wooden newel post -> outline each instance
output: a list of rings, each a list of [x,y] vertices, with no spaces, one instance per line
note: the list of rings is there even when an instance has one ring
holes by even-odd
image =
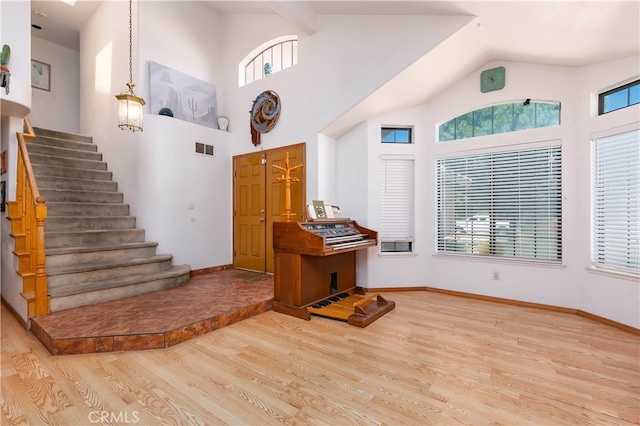
[[[293,167],[290,167],[289,162],[289,152],[286,152],[285,167],[282,167],[274,164],[273,167],[277,169],[281,170],[285,172],[280,178],[275,178],[278,183],[285,182],[285,208],[286,212],[283,214],[287,219],[289,222],[291,217],[296,214],[291,212],[291,182],[297,182],[300,180],[296,177],[291,177],[291,171],[296,169],[302,167],[302,163],[299,164]]]
[[[45,252],[45,243],[44,226],[47,215],[47,209],[45,201],[42,197],[38,197],[36,201],[35,216],[36,220],[35,241],[35,256],[36,260],[35,271],[35,315],[39,316],[48,314],[49,310],[47,283],[47,278],[45,270],[46,257]]]

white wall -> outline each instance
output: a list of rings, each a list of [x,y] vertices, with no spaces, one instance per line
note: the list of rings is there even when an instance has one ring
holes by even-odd
[[[32,92],[32,104],[33,108],[30,114],[30,119],[33,126],[43,128],[73,133],[80,133],[80,87],[78,83],[80,76],[80,52],[46,41],[37,37],[32,37],[31,44],[31,58],[51,65],[51,90],[47,91],[34,88]]]
[[[30,29],[29,25],[31,12],[29,2],[4,2],[0,3],[0,46],[6,44],[10,46],[11,52],[8,68],[11,73],[9,93],[0,87],[0,152],[7,151],[7,158],[8,172],[0,176],[0,180],[6,181],[6,201],[13,201],[16,197],[17,132],[22,131],[24,125],[23,118],[29,113],[31,106],[30,65],[31,50]],[[10,222],[6,220],[7,212],[0,213],[0,292],[2,297],[25,322],[27,314],[27,302],[21,295],[23,287],[22,279],[17,274],[17,258],[13,255],[14,247],[14,239],[10,236],[11,228]]]
[[[339,205],[344,215],[355,221],[360,225],[375,230],[380,229],[372,225],[371,218],[378,216],[374,213],[370,214],[368,210],[370,197],[371,187],[369,180],[375,172],[371,172],[369,159],[371,155],[367,123],[361,123],[346,135],[334,143],[335,158],[329,162],[335,164],[334,179],[330,181],[335,185],[334,198],[323,198],[330,203]],[[366,266],[377,251],[373,249],[361,250],[356,253],[356,284],[363,287],[367,286],[370,281],[369,275],[372,269]]]
[[[148,114],[145,118],[145,133],[138,141],[140,153],[136,169],[139,186],[138,204],[149,208],[141,209],[137,219],[137,227],[145,229],[146,240],[159,242],[157,252],[174,255],[174,264],[189,264],[193,269],[232,264],[232,176],[230,156],[231,146],[229,133],[165,116]],[[214,146],[214,157],[195,153],[195,141]]]
[[[299,60],[297,65],[240,88],[228,88],[224,109],[233,126],[234,154],[260,150],[251,145],[248,112],[256,96],[265,90],[275,90],[281,99],[282,109],[278,123],[271,132],[261,135],[264,149],[302,142],[307,142],[306,172],[307,176],[307,202],[317,198],[327,185],[318,181],[318,176],[330,176],[333,164],[321,164],[318,160],[321,155],[318,134],[331,123],[372,93],[379,87],[468,22],[470,17],[401,17],[391,20],[386,16],[321,16],[318,32],[310,36],[300,36],[298,47]],[[300,32],[280,17],[267,15],[225,16],[224,33],[228,46],[225,57],[226,64],[238,64],[246,54],[268,39],[288,34],[295,34]],[[229,66],[226,70],[235,74],[226,81],[237,82],[237,68]],[[388,52],[382,61],[380,53],[383,49]]]
[[[638,280],[595,273],[588,270],[590,221],[589,205],[590,183],[589,142],[592,134],[630,124],[637,127],[640,105],[601,117],[594,116],[593,99],[601,91],[638,75],[638,57],[578,69],[515,63],[488,62],[482,69],[504,64],[507,70],[507,84],[504,90],[482,94],[478,87],[480,69],[426,104],[408,110],[371,118],[369,122],[369,216],[372,227],[379,226],[379,178],[377,174],[380,153],[415,151],[416,167],[416,249],[413,256],[369,255],[367,267],[369,271],[368,287],[392,287],[427,286],[457,291],[583,310],[636,328],[640,326],[640,297]],[[472,150],[509,145],[516,146],[554,140],[561,140],[563,149],[563,263],[559,266],[435,255],[435,159],[440,155],[459,150]],[[561,101],[561,126],[435,144],[438,124],[467,111],[493,104],[519,101],[526,99]],[[379,143],[380,126],[393,125],[415,125],[415,146],[396,146]],[[350,151],[353,135],[348,135],[338,140],[338,155]],[[493,271],[499,271],[499,281],[493,281]],[[351,132],[360,136],[361,129]],[[349,202],[341,197],[338,203]]]
[[[128,2],[103,2],[83,27],[80,33],[80,123],[81,133],[91,135],[113,175],[113,179],[118,182],[118,190],[124,193],[124,202],[131,205],[131,214],[136,216],[137,208],[138,189],[135,180],[138,157],[138,143],[141,133],[124,132],[117,128],[117,102],[114,96],[126,90],[125,84],[129,81],[128,46]],[[138,63],[134,60],[133,83],[139,83]],[[134,44],[137,39],[137,14],[134,6]]]
[[[138,204],[137,212],[138,226],[146,230],[146,239],[159,242],[158,252],[173,254],[175,264],[187,264],[196,269],[232,264],[232,183],[230,134],[219,130],[170,118],[146,114],[145,133],[140,135],[139,154],[137,162]],[[156,62],[216,86],[218,110],[223,103],[223,65],[221,60],[223,44],[220,16],[209,6],[200,2],[176,2],[140,2],[140,91],[150,100],[148,61]],[[200,156],[194,153],[195,140],[215,147],[215,157]],[[191,204],[194,210],[187,208]]]
[[[174,254],[175,263],[189,263],[194,270],[232,263],[232,155],[307,141],[307,187],[309,201],[318,195],[319,157],[323,157],[326,195],[331,196],[335,187],[335,165],[332,160],[334,142],[327,137],[318,147],[318,134],[326,125],[424,53],[441,39],[458,29],[468,18],[439,19],[411,18],[395,24],[398,33],[395,39],[380,34],[381,17],[357,17],[352,20],[327,18],[327,31],[300,40],[299,54],[306,57],[305,65],[290,68],[242,88],[237,88],[237,65],[246,54],[269,39],[297,32],[296,27],[275,15],[229,15],[222,18],[205,3],[168,2],[138,2],[134,11],[134,51],[134,79],[137,94],[149,99],[148,61],[157,62],[217,86],[219,114],[230,117],[230,133],[203,129],[197,125],[145,115],[144,133],[119,132],[116,128],[114,95],[121,91],[127,79],[127,30],[121,18],[127,14],[127,4],[104,2],[81,33],[81,64],[82,94],[81,129],[92,135],[137,220],[137,227],[145,229],[147,241],[159,241],[159,252]],[[262,146],[254,147],[250,141],[248,112],[256,95],[267,89],[276,90],[282,101],[282,113],[278,125],[262,138]],[[372,59],[362,60],[367,54],[374,55],[380,44],[399,42],[403,36],[411,36],[412,43],[403,42],[393,61],[373,67]],[[191,154],[194,141],[199,139],[218,148],[214,167],[200,167],[203,160]],[[353,68],[366,78],[357,83],[352,93],[346,88],[352,84]],[[355,21],[359,24],[358,32],[351,30]],[[195,204],[196,212],[187,209],[188,204]],[[357,52],[356,58],[348,52]]]
[[[590,199],[589,192],[590,175],[589,156],[586,148],[590,140],[595,138],[640,128],[640,104],[601,116],[597,116],[597,94],[620,85],[640,78],[640,57],[631,57],[626,59],[596,64],[582,69],[580,85],[580,115],[584,121],[576,128],[574,146],[579,147],[580,153],[576,152],[576,177],[576,193],[581,195],[576,200],[575,215],[569,216],[570,220],[579,219],[579,233],[574,243],[569,247],[578,248],[576,262],[578,266],[576,281],[579,291],[579,308],[587,312],[640,328],[640,280],[631,278],[623,278],[618,275],[598,273],[589,267],[590,252],[589,223],[590,217],[588,213]]]
[[[128,6],[127,2],[104,2],[81,32],[83,105],[82,129],[92,135],[109,166],[136,219],[136,226],[145,230],[145,240],[159,242],[158,253],[168,253],[174,255],[174,264],[189,264],[193,270],[232,263],[232,218],[230,133],[150,113],[145,106],[144,131],[133,133],[117,129],[115,95],[125,90],[128,79],[128,30],[127,26]],[[218,88],[222,86],[221,50],[223,45],[219,16],[212,8],[201,2],[134,2],[133,37],[133,81],[136,85],[134,91],[149,102],[149,61],[153,61],[212,84]],[[194,154],[195,141],[215,146],[215,157],[205,157]],[[223,96],[218,91],[219,106]]]

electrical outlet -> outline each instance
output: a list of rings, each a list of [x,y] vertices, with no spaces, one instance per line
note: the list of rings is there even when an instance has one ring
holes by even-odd
[[[500,279],[499,272],[497,271],[493,271],[493,280],[498,281]]]

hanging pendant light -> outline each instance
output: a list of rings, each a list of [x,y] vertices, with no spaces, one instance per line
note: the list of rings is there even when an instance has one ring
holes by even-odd
[[[145,103],[144,99],[135,95],[132,88],[135,86],[132,81],[132,0],[129,3],[129,82],[125,84],[128,86],[128,91],[115,96],[118,101],[118,126],[123,130],[127,129],[134,132],[138,130],[142,132],[143,112],[143,107]]]

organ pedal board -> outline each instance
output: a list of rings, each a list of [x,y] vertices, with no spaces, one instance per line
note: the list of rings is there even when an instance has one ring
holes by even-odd
[[[349,324],[354,326],[365,327],[395,308],[395,302],[385,300],[382,296],[376,293],[366,296],[355,294],[341,293],[307,307],[308,312],[314,315],[345,321]]]
[[[349,219],[340,218],[308,222],[273,222],[274,270],[274,293],[273,310],[282,313],[306,320],[310,320],[312,315],[316,315],[344,321],[354,326],[365,327],[395,308],[395,302],[386,300],[376,293],[364,297],[365,289],[356,285],[356,252],[377,246],[377,232],[361,226]]]

